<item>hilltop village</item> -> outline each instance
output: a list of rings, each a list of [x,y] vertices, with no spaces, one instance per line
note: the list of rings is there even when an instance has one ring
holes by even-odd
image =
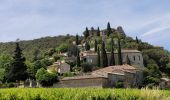
[[[83,34],[83,36],[79,35],[73,36],[68,35],[64,37],[61,36],[57,39],[64,38],[56,48],[49,48],[45,51],[41,51],[45,53],[40,55],[41,46],[39,46],[33,53],[33,58],[29,62],[29,54],[27,58],[23,57],[22,51],[19,44],[23,45],[23,42],[16,42],[16,46],[14,56],[11,61],[5,68],[4,77],[0,80],[2,84],[6,82],[11,82],[1,86],[2,87],[8,87],[9,85],[12,87],[55,87],[59,88],[66,87],[91,87],[114,88],[139,88],[147,86],[151,87],[155,86],[159,86],[162,88],[169,88],[169,82],[168,73],[169,69],[168,65],[169,61],[167,54],[162,47],[153,46],[147,43],[143,42],[137,37],[134,39],[126,35],[121,25],[116,28],[111,28],[110,23],[108,23],[106,29],[100,30],[100,28],[95,28],[91,27],[89,30],[87,26]],[[54,44],[56,42],[52,41],[53,44],[49,43],[43,46],[47,47]],[[23,49],[25,56],[29,52],[25,52],[27,49]],[[42,39],[40,42],[36,42],[37,44],[43,43]],[[162,60],[156,60],[160,58]],[[32,45],[35,43],[34,41]],[[27,46],[24,47],[27,48]]]

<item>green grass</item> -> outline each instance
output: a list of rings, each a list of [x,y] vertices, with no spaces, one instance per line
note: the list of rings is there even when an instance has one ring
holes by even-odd
[[[18,88],[15,88],[11,89],[0,89],[0,100],[169,100],[170,98],[170,91],[163,90],[159,90],[155,89],[154,90],[144,89],[139,90],[137,89],[107,89],[93,88],[95,89],[89,88],[58,88],[60,89],[54,88],[33,88],[35,89],[28,88],[24,88],[20,89]]]

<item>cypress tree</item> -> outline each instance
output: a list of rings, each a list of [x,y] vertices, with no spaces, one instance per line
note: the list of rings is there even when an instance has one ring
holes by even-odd
[[[77,51],[77,55],[76,66],[79,67],[80,67],[80,59],[79,50]]]
[[[118,65],[122,65],[122,57],[121,50],[120,39],[118,37]]]
[[[136,42],[138,45],[139,41],[137,35],[136,38]]]
[[[98,26],[97,32],[97,36],[100,36],[100,30]]]
[[[97,52],[97,48],[98,50],[97,45],[98,44],[96,38],[95,40],[95,44],[94,42],[95,49],[94,47],[95,51],[96,52]]]
[[[98,46],[97,51],[97,56],[98,54],[97,59],[97,66],[100,67],[101,67],[100,60],[100,50]]]
[[[79,45],[79,37],[77,33],[76,38],[76,45]]]
[[[105,44],[103,40],[101,50],[101,67],[107,67],[108,65],[108,61],[107,54],[105,48]]]
[[[86,51],[90,50],[90,46],[88,42],[86,42],[85,45],[85,49]]]
[[[89,36],[89,31],[87,27],[86,28],[86,29],[84,33],[83,32],[85,39]]]
[[[28,76],[27,71],[27,67],[25,63],[25,59],[22,55],[22,49],[21,51],[18,41],[16,44],[16,48],[14,52],[13,61],[11,64],[11,65],[8,69],[6,77],[8,82],[11,82],[22,81],[26,80]]]
[[[113,39],[112,37],[111,42],[111,54],[110,58],[111,56],[110,61],[110,66],[116,65],[115,64],[115,59],[114,54],[114,50],[113,45],[114,47]]]
[[[109,22],[108,21],[107,28],[107,36],[109,36],[112,32],[111,27]]]
[[[131,65],[131,62],[127,54],[126,59],[126,64]]]
[[[91,27],[91,36],[95,35],[94,34],[94,29],[95,28]]]

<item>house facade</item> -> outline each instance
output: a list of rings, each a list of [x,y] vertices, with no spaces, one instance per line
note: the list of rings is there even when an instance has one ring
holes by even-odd
[[[94,71],[88,75],[77,76],[73,77],[66,77],[60,80],[61,81],[53,86],[54,87],[99,87],[103,88],[108,87],[116,87],[116,83],[121,81],[123,84],[125,88],[136,87],[140,85],[143,79],[143,74],[139,72],[142,72],[142,70],[132,66],[128,65],[118,65],[116,66],[111,66]]]
[[[122,58],[123,64],[125,64],[127,60],[127,56],[128,56],[131,63],[131,65],[136,65],[142,67],[144,67],[143,62],[143,57],[141,52],[137,50],[122,50]],[[97,53],[93,51],[83,51],[85,52],[81,52],[81,60],[87,61],[86,62],[91,64],[95,66],[97,66]],[[116,55],[114,55],[116,66],[118,63],[118,52],[116,51],[113,53]],[[110,63],[111,55],[111,53],[109,52],[107,52],[108,64]]]

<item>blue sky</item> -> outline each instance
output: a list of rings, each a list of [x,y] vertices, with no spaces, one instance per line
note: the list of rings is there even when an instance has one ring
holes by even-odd
[[[170,6],[170,0],[0,0],[0,42],[15,41],[18,37],[22,40],[27,40],[47,36],[63,35],[68,33],[71,34],[82,33],[86,26],[95,28],[98,26],[101,28],[106,28],[107,22],[109,21],[112,27],[122,26],[124,29],[127,35],[134,37],[137,36],[144,41],[148,42],[155,45],[159,45],[164,47],[170,51],[170,10],[169,12]]]

